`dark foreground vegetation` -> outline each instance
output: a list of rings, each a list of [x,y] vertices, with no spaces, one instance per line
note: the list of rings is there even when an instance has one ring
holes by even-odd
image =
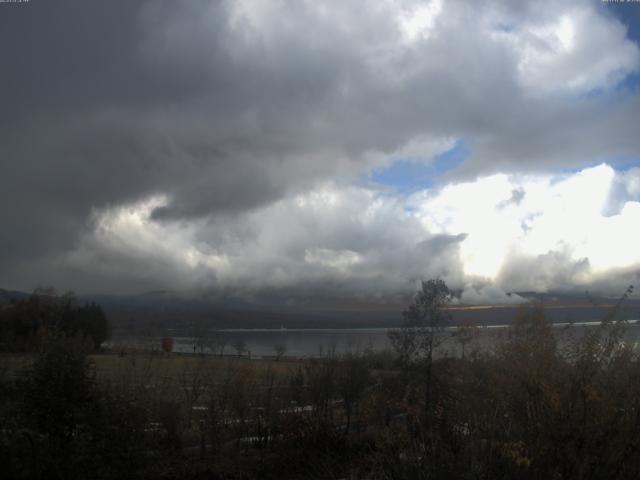
[[[89,355],[96,343],[84,341],[88,334],[59,329],[34,346],[34,354],[3,355],[0,371],[0,468],[3,478],[141,478],[272,479],[291,478],[442,479],[636,479],[640,474],[640,356],[623,341],[624,323],[615,317],[620,301],[603,320],[601,327],[575,332],[574,339],[559,346],[541,307],[525,306],[492,352],[474,350],[474,327],[460,328],[457,339],[466,347],[462,359],[436,355],[448,318],[445,310],[450,294],[442,281],[427,281],[405,313],[403,327],[391,334],[394,353],[355,352],[339,356],[331,352],[314,360],[283,359],[253,362],[243,358],[227,359],[202,355],[185,356],[148,352]]]

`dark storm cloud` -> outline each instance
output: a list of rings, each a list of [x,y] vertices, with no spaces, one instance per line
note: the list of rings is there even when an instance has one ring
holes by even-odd
[[[398,19],[416,7],[412,2],[365,4],[338,2],[328,9],[314,2],[277,3],[209,1],[32,1],[25,4],[0,4],[0,41],[4,48],[0,90],[3,99],[0,114],[0,217],[5,227],[0,233],[0,282],[10,282],[53,269],[67,279],[85,278],[67,265],[50,266],[51,258],[79,248],[95,228],[100,214],[160,194],[168,200],[148,213],[157,222],[234,222],[234,235],[223,239],[205,230],[195,236],[202,251],[236,251],[251,240],[251,226],[238,233],[235,226],[247,223],[237,218],[333,179],[346,184],[383,164],[410,142],[436,142],[465,137],[472,146],[472,156],[456,175],[578,166],[606,158],[636,154],[640,146],[633,121],[640,109],[637,93],[622,89],[613,96],[585,96],[594,88],[610,91],[626,74],[638,65],[618,23],[595,14],[591,4],[579,2],[578,41],[584,43],[585,28],[594,39],[563,60],[566,68],[548,68],[544,62],[526,67],[539,77],[540,91],[531,91],[518,58],[555,49],[536,28],[573,9],[544,3],[522,6],[492,1],[479,11],[470,3],[446,1],[439,16],[417,38],[408,38]],[[406,255],[392,254],[399,240],[375,251],[381,260],[371,260],[365,277],[374,276],[373,268],[413,268],[424,244],[438,257],[438,239],[425,244],[418,234]],[[354,251],[358,240],[365,246],[371,241],[341,223],[333,241],[316,248]],[[279,259],[281,266],[293,261],[292,277],[313,268],[296,258],[313,248],[311,236]],[[138,251],[139,271],[154,271],[158,257],[145,263]],[[132,264],[126,253],[101,263]],[[599,59],[605,50],[617,52],[606,66]],[[171,264],[161,272],[170,277],[178,267]],[[439,271],[456,271],[444,261]],[[119,270],[125,284],[132,274]]]
[[[577,260],[571,257],[571,252],[563,251],[552,251],[548,253],[530,257],[512,258],[501,271],[499,275],[499,282],[504,285],[509,285],[512,291],[533,291],[574,290],[575,286],[583,283],[583,279],[589,272],[589,261],[585,258]]]

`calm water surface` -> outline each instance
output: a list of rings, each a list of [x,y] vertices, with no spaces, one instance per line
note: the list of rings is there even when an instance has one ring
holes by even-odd
[[[277,347],[283,347],[287,355],[303,357],[317,357],[333,349],[337,353],[355,352],[367,350],[380,351],[391,348],[388,336],[389,328],[355,328],[351,329],[233,329],[219,330],[198,338],[182,337],[174,337],[174,351],[181,353],[204,353],[213,354],[222,351],[224,355],[236,355],[239,347],[243,346],[244,354],[254,357],[275,356]],[[504,325],[479,327],[477,337],[465,347],[468,352],[474,350],[489,350],[495,345],[497,340],[507,333]],[[571,325],[563,324],[554,324],[554,330],[561,341],[584,334],[588,330],[598,326],[600,322],[585,322]],[[160,349],[160,337],[149,337],[125,338],[114,340],[112,346],[123,345],[154,350]],[[450,328],[445,333],[446,340],[440,350],[441,355],[461,355],[461,345],[455,338],[456,328]],[[640,346],[640,324],[636,324],[636,320],[631,320],[625,331],[625,341],[633,345]]]

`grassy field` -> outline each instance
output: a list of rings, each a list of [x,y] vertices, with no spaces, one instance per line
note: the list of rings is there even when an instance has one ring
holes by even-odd
[[[98,382],[116,383],[123,381],[131,382],[136,380],[149,382],[161,380],[166,383],[175,384],[183,383],[196,375],[201,375],[207,377],[219,375],[231,368],[237,368],[241,367],[250,369],[256,377],[261,378],[269,372],[279,377],[287,375],[304,364],[303,360],[291,358],[271,359],[255,359],[232,357],[223,357],[208,355],[195,355],[137,352],[124,355],[113,353],[105,353],[93,354],[88,356],[95,367],[96,375]],[[29,367],[35,358],[35,354],[19,353],[2,353],[0,357],[0,378],[19,377],[23,371]]]

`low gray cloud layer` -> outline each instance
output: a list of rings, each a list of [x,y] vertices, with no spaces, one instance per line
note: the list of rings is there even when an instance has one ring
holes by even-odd
[[[640,95],[623,80],[640,66],[639,46],[627,39],[625,27],[598,3],[513,2],[411,1],[358,2],[144,1],[32,1],[25,4],[0,4],[0,41],[6,48],[0,84],[2,107],[0,114],[0,219],[0,284],[25,288],[42,281],[83,289],[127,291],[162,286],[256,289],[260,286],[285,289],[300,283],[332,294],[381,295],[409,289],[418,277],[443,275],[463,286],[468,280],[457,248],[467,231],[436,232],[406,218],[403,202],[391,198],[368,224],[358,215],[380,199],[374,190],[357,190],[373,168],[387,166],[408,151],[428,161],[458,138],[470,145],[470,157],[441,181],[457,182],[500,172],[515,174],[548,172],[605,162],[626,162],[640,153],[636,122],[640,107]],[[190,265],[146,237],[132,250],[138,230],[117,242],[123,231],[104,231],[119,211],[153,198],[164,199],[145,211],[149,236],[183,230],[179,248],[195,252]],[[340,211],[316,218],[309,211],[291,212],[296,198],[329,184],[344,203]],[[628,180],[620,180],[619,194],[611,193],[612,212],[638,196]],[[531,269],[514,261],[502,275],[530,284],[518,272]],[[270,230],[260,219],[282,207]],[[210,263],[215,256],[234,260],[225,266]],[[262,276],[279,281],[250,280]]]

